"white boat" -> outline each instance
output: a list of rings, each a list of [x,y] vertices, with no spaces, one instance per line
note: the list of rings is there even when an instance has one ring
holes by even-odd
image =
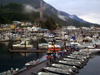
[[[55,40],[62,40],[62,37],[58,36],[55,36]]]
[[[86,49],[83,49],[79,51],[82,52],[87,52],[96,53],[100,52],[100,49],[93,48],[89,49],[90,48]]]
[[[70,75],[74,73],[72,70],[66,70],[57,68],[51,67],[43,67],[44,70],[50,72],[63,75]]]
[[[83,67],[81,63],[80,62],[76,62],[72,61],[74,62],[70,61],[59,60],[58,63],[66,65],[75,66],[78,68],[82,68]]]
[[[48,43],[41,43],[40,45],[39,43],[39,48],[40,48],[43,49],[41,48],[47,49],[48,47]]]
[[[80,44],[77,42],[71,42],[70,44],[71,46],[75,46],[79,48],[85,48],[85,46]]]
[[[78,42],[83,42],[83,38],[81,37],[80,37],[75,40]]]
[[[72,42],[75,40],[71,39],[68,41]]]
[[[39,75],[59,75],[61,74],[57,74],[48,72],[37,72],[34,74]]]
[[[39,59],[35,60],[34,60],[27,63],[25,63],[26,68],[27,67],[35,65],[39,63]]]
[[[92,42],[92,38],[89,36],[85,37],[83,40],[84,42],[88,41],[86,42]]]
[[[17,44],[13,45],[13,48],[25,48],[25,42],[26,42],[26,48],[28,48],[32,49],[33,47],[33,45],[31,45],[30,46],[29,41],[22,41],[20,44]]]
[[[51,66],[58,68],[64,69],[67,70],[72,70],[73,72],[77,72],[78,71],[76,67],[74,66],[65,65],[61,64],[51,64]]]

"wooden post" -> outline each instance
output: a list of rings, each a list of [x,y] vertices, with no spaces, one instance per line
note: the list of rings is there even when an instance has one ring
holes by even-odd
[[[11,53],[11,59],[13,59],[13,53]]]
[[[37,60],[39,56],[39,55],[38,51],[37,54]]]
[[[26,40],[25,42],[25,50],[26,48]]]
[[[11,50],[13,50],[13,40],[11,40]]]
[[[25,54],[25,59],[26,57],[26,52]]]
[[[39,48],[38,43],[39,45],[39,39],[37,39],[37,51]]]

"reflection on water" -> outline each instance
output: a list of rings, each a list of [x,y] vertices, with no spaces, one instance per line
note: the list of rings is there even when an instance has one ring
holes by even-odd
[[[94,56],[90,59],[89,60],[89,61],[85,67],[84,65],[84,68],[80,70],[78,74],[76,75],[100,75],[100,54],[98,55],[92,55]]]
[[[84,68],[80,70],[78,74],[76,75],[100,75],[100,53],[96,54],[94,54],[91,56],[93,57],[89,59],[89,61],[85,67],[84,65]],[[100,43],[100,40],[98,39],[93,39],[92,42],[88,43],[83,42],[83,45],[87,46],[92,45],[96,43]]]
[[[14,53],[13,55],[13,59],[11,59],[11,54],[6,50],[9,49],[10,45],[9,43],[7,46],[5,44],[1,44],[0,42],[0,72],[6,71],[11,69],[13,66],[14,70],[15,68],[19,68],[26,67],[23,65],[27,62],[31,61],[35,59],[37,59],[37,53],[28,53],[26,58],[25,59],[25,54],[21,53]],[[89,61],[85,67],[84,65],[84,68],[80,70],[78,74],[76,75],[100,75],[100,64],[99,66],[100,62],[100,55],[99,57],[100,53],[99,55],[92,55],[92,57]],[[100,43],[100,40],[96,39],[93,39],[93,41],[89,43],[83,42],[81,44],[86,46],[95,44],[96,43]],[[42,58],[39,60],[42,61],[46,59],[45,57],[47,56],[43,53],[39,53],[38,56],[38,58]],[[37,45],[36,44],[37,40],[29,42],[32,44],[34,44],[32,45],[36,48]],[[39,41],[39,43],[46,43],[46,40],[42,39],[41,39],[37,41]],[[64,43],[61,41],[56,41],[56,43],[62,46]],[[65,43],[68,44],[69,44],[69,42]]]
[[[13,69],[18,68],[20,68],[18,69],[25,67],[24,63],[25,64],[27,62],[31,61],[35,59],[38,59],[39,57],[40,61],[46,60],[45,59],[45,54],[43,53],[38,53],[38,56],[37,53],[26,53],[27,57],[25,59],[25,54],[23,53],[13,53],[13,60],[11,57],[11,53],[8,52],[8,50],[10,47],[10,43],[7,45],[6,46],[7,42],[6,44],[2,43],[0,43],[0,73],[11,69],[11,68],[15,68]],[[36,40],[34,41],[30,41],[31,45],[32,43],[35,48],[36,48],[37,45],[35,44],[37,43]],[[43,39],[40,39],[39,42],[47,42]]]

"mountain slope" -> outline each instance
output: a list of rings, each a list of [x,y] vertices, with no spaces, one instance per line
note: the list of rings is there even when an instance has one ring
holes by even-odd
[[[99,26],[97,24],[93,24],[84,22],[84,20],[82,23],[82,20],[76,16],[70,15],[64,12],[63,13],[57,10],[53,7],[45,2],[43,2],[43,7],[44,11],[43,9],[44,14],[43,16],[47,18],[47,16],[44,15],[49,15],[48,16],[48,17],[52,17],[58,24],[65,25],[65,26],[70,25],[79,26],[77,27],[86,26],[88,27],[92,25],[96,25]],[[26,15],[25,20],[29,19],[27,20],[31,19],[27,17],[30,16],[31,16],[32,20],[33,18],[36,19],[36,17],[33,17],[35,12],[37,12],[34,10],[38,10],[37,13],[38,11],[37,18],[39,18],[39,12],[40,4],[40,0],[0,0],[0,4],[6,5],[7,4],[12,2],[16,3],[23,4],[24,8],[28,5],[28,8],[31,8],[32,11],[28,13],[32,13],[29,15],[30,14],[26,14],[27,16]],[[23,14],[23,12],[18,12],[21,14]],[[21,20],[19,19],[15,18],[17,19],[13,19],[16,20]],[[13,17],[13,15],[10,16]],[[26,8],[25,10],[27,10]],[[28,11],[30,11],[29,9]]]
[[[75,15],[70,15],[67,13],[63,11],[61,11],[59,12],[66,16],[72,19],[86,23],[85,22],[87,21],[84,21],[84,20],[80,18]]]

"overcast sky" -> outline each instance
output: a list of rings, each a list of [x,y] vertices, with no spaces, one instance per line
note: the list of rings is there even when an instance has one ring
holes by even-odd
[[[46,2],[56,8],[57,10],[64,11],[69,14],[72,15],[77,15],[78,17],[83,19],[89,22],[94,23],[100,24],[100,0],[43,0]]]

